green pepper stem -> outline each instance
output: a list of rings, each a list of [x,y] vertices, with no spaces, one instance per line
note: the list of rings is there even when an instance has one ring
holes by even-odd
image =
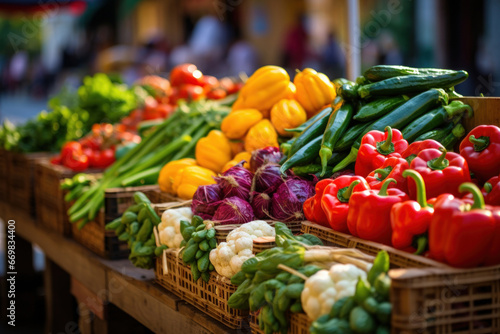
[[[477,153],[478,152],[482,151],[488,147],[490,142],[489,137],[485,136],[480,136],[482,137],[477,138],[473,135],[471,135],[470,137],[469,135],[469,140],[473,145],[474,143],[474,149]]]
[[[428,237],[424,235],[417,237],[417,249],[415,253],[413,254],[418,255],[419,255],[423,253],[427,249]]]
[[[416,183],[417,195],[417,201],[421,207],[422,208],[429,206],[426,200],[426,192],[425,183],[422,177],[417,171],[411,169],[407,169],[401,174],[405,177],[411,177],[414,181]]]
[[[353,147],[352,146],[350,153],[340,162],[333,168],[332,172],[334,173],[343,169],[347,168],[348,165],[356,161],[358,150],[357,148]]]
[[[354,180],[344,192],[342,192],[341,197],[347,202],[348,202],[355,186],[360,183],[360,180]]]
[[[379,174],[380,176],[380,178],[378,179],[382,180],[386,178],[390,173],[392,170],[392,168],[389,169],[389,170],[386,168],[379,168],[374,171],[374,174]]]
[[[380,150],[381,151],[386,152],[390,151],[392,142],[392,130],[390,126],[388,126],[384,129],[387,133],[387,138],[384,143],[379,146]]]
[[[470,182],[462,183],[459,187],[459,192],[463,193],[464,192],[469,192],[472,194],[474,202],[472,206],[471,205],[471,209],[484,209],[485,205],[484,198],[479,188],[474,184]]]
[[[378,194],[380,196],[387,196],[387,191],[389,184],[393,182],[393,183],[397,184],[397,182],[396,180],[392,178],[387,178],[389,179],[386,179],[382,185],[382,186]]]
[[[491,183],[487,182],[486,182],[483,187],[484,187],[484,188],[486,192],[486,193],[490,193],[491,192],[493,188]]]
[[[331,157],[332,155],[332,151],[330,148],[326,147],[322,147],[319,152],[319,155],[321,160],[321,164],[322,168],[320,176],[322,177],[325,174],[327,166],[328,161]]]
[[[472,108],[468,105],[460,101],[453,101],[448,105],[443,107],[447,113],[448,115],[448,120],[451,120],[453,117],[462,115],[467,111],[468,118],[472,116]]]
[[[439,158],[433,159],[427,162],[428,167],[434,170],[442,170],[449,166],[449,162],[446,158],[447,151],[443,148],[438,149],[443,153],[438,157]]]

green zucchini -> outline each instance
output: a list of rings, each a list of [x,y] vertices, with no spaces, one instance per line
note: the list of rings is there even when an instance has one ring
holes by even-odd
[[[333,148],[333,152],[343,152],[349,150],[349,149],[359,136],[367,127],[371,125],[370,123],[360,123],[350,127],[337,142]],[[329,159],[329,165],[331,165]]]
[[[320,118],[315,122],[309,125],[296,139],[293,143],[287,155],[290,158],[305,145],[311,142],[311,140],[319,136],[324,132],[326,127],[329,120],[330,114],[326,113],[323,117]]]
[[[450,73],[435,75],[412,75],[396,77],[391,78],[381,81],[359,87],[357,91],[360,97],[364,99],[371,97],[382,96],[387,96],[411,93],[420,92],[433,88],[447,88],[452,87],[466,80],[468,76],[467,72],[463,71],[459,71]]]
[[[292,145],[296,138],[297,137],[292,137],[292,138],[284,142],[280,145],[280,149],[283,154],[286,155],[289,151]]]
[[[349,84],[354,85],[354,82],[351,81],[347,79],[343,78],[336,78],[338,79],[334,79],[332,82],[334,85],[336,89],[337,89],[343,85],[344,84]]]
[[[444,127],[435,129],[427,132],[421,135],[414,140],[416,141],[420,141],[428,139],[432,139],[437,141],[441,143],[442,140],[451,133],[455,125],[456,124],[450,123],[444,126]]]
[[[442,145],[448,150],[452,150],[456,144],[461,138],[465,136],[465,129],[462,124],[459,123],[453,128],[451,133],[446,136],[441,142]]]
[[[151,204],[151,202],[147,196],[143,193],[138,191],[133,194],[133,197],[136,204],[144,203]]]
[[[362,132],[353,144],[350,152],[344,160],[343,160],[333,168],[333,173],[346,168],[347,166],[356,161],[357,153],[363,136],[370,131],[375,130],[384,131],[385,127],[389,126],[397,129],[401,129],[412,121],[420,116],[439,103],[442,104],[447,104],[448,100],[447,94],[441,89],[431,89],[414,97],[391,112],[372,123]]]
[[[441,106],[423,115],[415,120],[405,127],[402,131],[403,138],[412,143],[418,136],[435,128],[446,122],[451,121],[454,117],[463,115],[465,111],[472,113],[472,108],[469,106],[459,101],[452,101],[448,106]]]
[[[289,169],[295,166],[308,164],[314,160],[318,154],[321,146],[321,142],[324,136],[320,135],[305,145],[298,151],[294,155],[287,159],[280,169],[281,173],[284,174]]]
[[[344,103],[337,111],[330,116],[321,144],[321,148],[319,152],[322,167],[321,176],[323,176],[326,171],[327,163],[332,155],[333,148],[345,132],[351,122],[354,111],[351,103]]]
[[[308,126],[324,116],[328,115],[332,112],[332,108],[330,107],[326,107],[328,108],[325,108],[321,111],[299,126],[295,128],[289,129],[285,129],[286,132],[292,132],[299,133],[305,130]]]
[[[372,67],[365,71],[364,76],[367,79],[373,81],[379,81],[387,79],[394,77],[412,75],[432,75],[447,74],[452,73],[457,71],[444,69],[426,68],[415,68],[403,66],[389,65],[377,65]]]
[[[405,95],[375,100],[366,104],[358,110],[358,112],[354,115],[353,119],[361,122],[365,122],[374,120],[383,116],[393,110],[407,101],[409,97]]]
[[[347,101],[353,101],[358,99],[358,93],[357,91],[360,86],[357,84],[344,84],[338,88],[337,91],[337,95],[339,96],[343,99]]]

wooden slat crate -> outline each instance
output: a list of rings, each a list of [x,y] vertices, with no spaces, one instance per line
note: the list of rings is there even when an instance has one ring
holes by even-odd
[[[474,111],[474,117],[464,120],[464,126],[467,133],[475,127],[481,125],[493,125],[500,126],[500,97],[463,97],[458,100],[470,105]]]
[[[177,251],[166,251],[163,260],[157,259],[155,272],[157,282],[164,287],[206,314],[219,321],[230,328],[241,328],[247,325],[248,312],[234,309],[229,307],[227,303],[230,296],[236,291],[237,287],[231,284],[229,279],[219,275],[215,271],[211,273],[209,282],[205,283],[201,278],[194,283],[190,268],[182,262],[182,259]]]
[[[40,161],[36,163],[35,178],[35,194],[37,211],[36,214],[36,223],[41,226],[62,235],[70,236],[71,232],[71,225],[69,222],[67,214],[67,206],[64,201],[64,196],[63,191],[60,187],[61,183],[65,178],[69,178],[75,175],[75,172],[65,167],[52,164],[46,159]]]
[[[47,159],[52,155],[49,153],[21,153],[9,152],[7,162],[8,163],[7,170],[8,198],[10,205],[14,206],[30,214],[30,216],[35,217],[36,213],[35,206],[35,175],[36,163]]]
[[[153,189],[153,193],[154,192],[156,197],[156,201],[154,201],[158,203],[177,202],[181,202],[185,200],[180,199],[177,197],[171,194],[164,192],[160,190],[159,185],[157,188]]]
[[[391,288],[392,316],[392,333],[500,333],[500,266],[470,269],[423,268],[419,269],[403,269],[391,270],[389,274],[392,280]]]
[[[105,224],[104,217],[104,210],[100,210],[95,220],[87,223],[82,229],[78,229],[78,223],[71,224],[72,234],[72,238],[77,242],[101,257],[113,260],[127,258],[129,254],[128,246],[126,242],[118,240],[118,238],[113,231],[106,231],[104,228]]]
[[[144,193],[150,199],[152,203],[158,203],[157,193],[155,190],[159,188],[157,185],[150,185],[148,186],[127,187],[121,188],[110,188],[106,189],[105,194],[105,223],[109,222],[121,216],[126,209],[133,204],[134,204],[133,195],[136,191],[140,191]]]

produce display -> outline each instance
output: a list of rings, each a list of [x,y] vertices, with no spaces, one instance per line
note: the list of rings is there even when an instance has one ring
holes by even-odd
[[[155,236],[152,229],[160,223],[160,219],[154,210],[151,206],[151,202],[144,193],[136,192],[134,195],[134,204],[125,211],[122,216],[105,225],[105,229],[114,231],[120,241],[127,241],[130,252],[129,259],[135,266],[140,268],[149,269],[153,267],[156,247],[155,240]]]

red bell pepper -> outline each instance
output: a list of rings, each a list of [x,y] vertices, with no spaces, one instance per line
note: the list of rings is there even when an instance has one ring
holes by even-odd
[[[332,179],[324,179],[316,183],[315,190],[315,195],[304,202],[303,208],[306,219],[310,221],[329,228],[328,220],[322,208],[321,201],[325,188],[335,180]]]
[[[486,193],[485,202],[486,204],[494,206],[500,206],[500,175],[490,178],[484,185],[482,191]]]
[[[470,169],[481,182],[483,182],[494,176],[500,174],[500,128],[493,125],[481,125],[473,129],[462,141],[459,149],[461,154],[466,160]]]
[[[400,157],[402,152],[408,147],[408,142],[404,140],[400,131],[387,126],[384,133],[376,130],[368,132],[362,139],[355,164],[355,174],[365,177],[371,172],[381,166],[387,158],[393,156]]]
[[[408,195],[400,190],[395,188],[387,189],[389,184],[396,181],[393,179],[386,179],[380,190],[367,190],[353,193],[351,196],[347,219],[348,229],[353,236],[372,241],[383,243],[387,245],[391,245],[392,235],[392,231],[390,217],[390,213],[393,205],[405,201],[409,199]]]
[[[464,158],[457,154],[452,152],[448,152],[444,149],[439,150],[435,149],[425,149],[419,153],[410,165],[410,168],[415,170],[421,174],[427,187],[427,199],[432,198],[444,193],[449,193],[458,197],[459,193],[458,189],[460,185],[465,182],[471,182],[470,174],[467,163]],[[413,179],[409,179],[408,184],[409,194],[412,199],[416,199],[416,185]]]
[[[425,139],[427,140],[413,142],[408,146],[406,150],[401,153],[402,158],[406,159],[408,161],[409,165],[413,159],[423,150],[425,149],[432,148],[437,149],[444,148],[443,145],[436,141],[431,139]]]
[[[427,235],[431,219],[434,212],[432,204],[436,199],[431,199],[428,203],[426,199],[426,193],[424,180],[419,173],[411,169],[408,169],[403,172],[402,176],[412,178],[416,184],[417,188],[417,201],[411,200],[400,203],[396,203],[391,210],[392,242],[393,247],[417,254],[421,254],[427,249],[428,243],[428,239]]]
[[[366,181],[367,181],[371,189],[380,189],[385,179],[390,178],[396,179],[397,183],[391,183],[388,188],[398,188],[408,194],[407,182],[406,178],[402,176],[404,171],[409,168],[409,164],[405,159],[397,157],[391,157],[386,159],[383,165],[379,168],[373,171],[366,177]]]
[[[326,215],[327,221],[332,229],[341,232],[348,232],[347,223],[347,217],[349,206],[349,200],[352,194],[352,193],[365,190],[369,190],[370,188],[368,184],[364,178],[359,176],[349,176],[345,175],[337,178],[325,188],[321,201],[321,207]]]
[[[475,201],[471,206],[466,201],[449,194],[442,195],[437,198],[434,208],[434,214],[429,227],[429,242],[430,256],[434,259],[444,262],[456,267],[469,268],[484,265],[491,265],[500,264],[500,208],[496,207],[485,206],[483,197],[478,187],[469,182],[460,186],[460,192],[468,191],[472,193]]]

